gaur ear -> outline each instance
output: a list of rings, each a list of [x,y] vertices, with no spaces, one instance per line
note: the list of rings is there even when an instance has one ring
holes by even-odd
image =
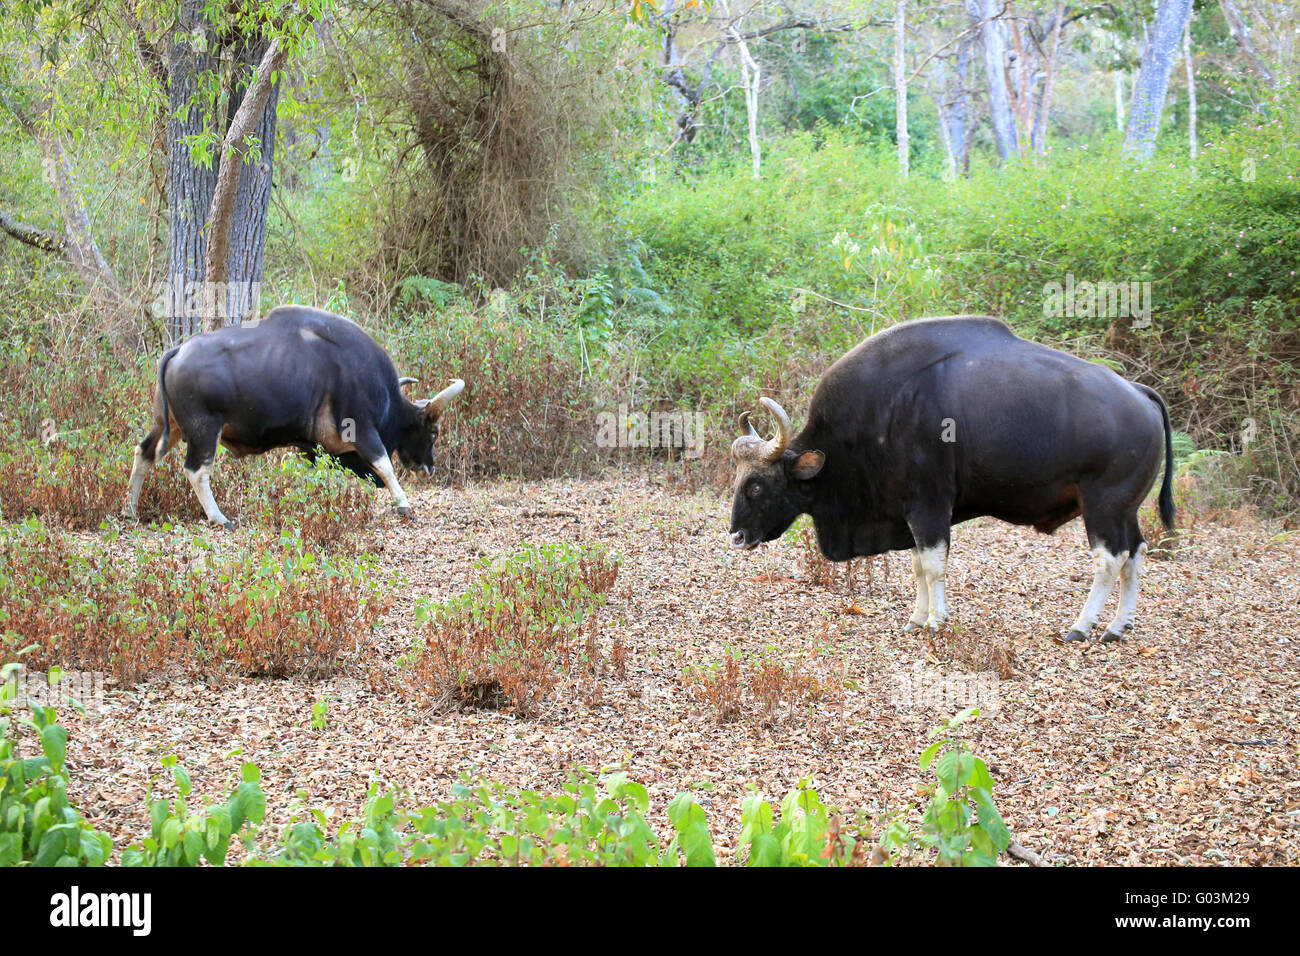
[[[796,478],[803,480],[810,479],[819,473],[825,463],[825,454],[820,451],[806,451],[797,456],[791,466],[791,471]]]

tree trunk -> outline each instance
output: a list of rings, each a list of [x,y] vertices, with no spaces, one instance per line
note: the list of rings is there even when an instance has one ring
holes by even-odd
[[[169,258],[165,315],[168,342],[176,343],[195,333],[254,316],[258,309],[276,133],[277,84],[268,83],[259,113],[253,114],[251,100],[247,122],[242,125],[236,150],[230,148],[229,135],[270,48],[266,41],[236,35],[230,43],[235,64],[227,115],[217,128],[226,131],[219,154],[206,161],[191,158],[190,139],[209,133],[217,121],[199,95],[204,76],[218,69],[221,38],[203,14],[203,0],[182,0],[175,37],[168,59],[168,150]],[[211,218],[223,161],[231,159],[222,204],[225,211],[219,230]],[[210,268],[208,244],[216,232],[223,247],[220,268]],[[257,162],[243,162],[250,136],[261,142]]]
[[[759,65],[751,54],[747,43],[740,31],[738,22],[732,29],[732,36],[737,47],[745,96],[749,144],[751,154],[753,179],[761,179],[761,150],[757,130],[759,86],[761,75]],[[729,12],[729,8],[724,5],[724,10]]]
[[[216,171],[212,165],[192,160],[189,139],[202,135],[209,129],[204,104],[198,102],[200,77],[216,68],[216,31],[202,13],[203,0],[182,0],[175,34],[168,58],[168,154],[169,244],[168,273],[165,288],[166,333],[169,344],[175,344],[202,330],[202,317],[204,265],[206,245],[204,229],[216,182]]]
[[[0,95],[26,134],[32,137],[41,152],[46,178],[53,184],[64,225],[64,236],[60,239],[51,233],[18,223],[7,216],[0,216],[0,228],[13,237],[48,252],[60,252],[65,255],[87,290],[96,308],[118,316],[126,310],[126,302],[116,276],[108,264],[93,235],[90,219],[72,164],[56,131],[48,121],[53,101],[51,97],[44,98],[32,114],[0,90]]]
[[[947,127],[948,139],[952,150],[957,171],[969,172],[969,137],[967,131],[969,119],[969,106],[967,89],[969,56],[972,40],[964,39],[958,42],[952,85],[946,87],[945,97],[947,105],[943,121]]]
[[[1008,86],[1011,92],[1012,113],[1016,121],[1017,137],[1018,141],[1023,141],[1028,137],[1032,141],[1032,109],[1031,74],[1027,52],[1024,44],[1019,21],[1008,3],[1008,15],[1012,18],[1007,22],[1011,38],[1011,50],[1009,67]]]
[[[1115,122],[1117,131],[1122,134],[1125,130],[1124,71],[1117,70],[1114,75]]]
[[[899,168],[901,174],[906,177],[909,173],[910,141],[908,128],[907,81],[905,52],[906,0],[898,0],[894,17],[895,33],[894,64],[896,104],[896,133]]]
[[[979,25],[984,54],[984,61],[991,120],[996,146],[1000,159],[1005,161],[1018,155],[1018,140],[1007,87],[1005,65],[1006,61],[1005,46],[995,0],[965,0],[972,25]]]
[[[1048,45],[1043,85],[1032,140],[1033,147],[1038,154],[1045,154],[1049,116],[1064,18],[1064,0],[1057,0],[1054,11],[1053,26]]]
[[[266,80],[269,90],[259,97],[259,90],[250,87],[261,74],[269,48],[265,41],[250,43],[241,40],[238,46],[239,71],[230,101],[230,127],[232,131],[245,97],[250,94],[264,101],[255,117],[255,128],[240,133],[237,156],[233,157],[238,184],[230,220],[226,278],[222,280],[206,279],[225,282],[225,323],[235,324],[252,319],[258,313],[267,215],[269,209],[277,128],[276,108],[280,83]],[[255,162],[245,162],[244,136],[254,136],[261,145]],[[209,218],[209,235],[218,230],[217,220]],[[276,72],[283,64],[283,55],[277,55]],[[212,327],[220,327],[221,322],[213,318]]]
[[[1143,52],[1140,71],[1135,86],[1132,106],[1128,122],[1124,150],[1142,160],[1153,156],[1167,92],[1169,78],[1191,10],[1191,0],[1160,0],[1154,24]]]
[[[1183,34],[1183,50],[1188,88],[1188,105],[1189,111],[1188,126],[1190,158],[1194,159],[1198,156],[1197,104],[1194,68],[1190,39],[1190,18]]]

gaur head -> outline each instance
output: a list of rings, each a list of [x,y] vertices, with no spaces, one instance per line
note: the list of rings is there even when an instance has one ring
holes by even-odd
[[[435,446],[439,433],[439,419],[446,408],[461,392],[465,386],[464,380],[454,379],[450,385],[431,398],[409,403],[412,413],[409,424],[399,440],[396,450],[402,462],[409,468],[422,468],[426,474],[431,473],[435,458]],[[414,383],[418,380],[407,376],[399,379],[399,387]]]
[[[824,453],[816,450],[798,451],[789,448],[794,433],[789,417],[777,402],[764,396],[759,402],[776,418],[777,434],[770,439],[762,439],[750,421],[748,411],[740,416],[740,423],[748,431],[732,443],[731,456],[736,469],[730,539],[732,546],[750,549],[763,542],[777,539],[802,514],[809,511],[812,495],[809,483],[821,470],[825,461]]]

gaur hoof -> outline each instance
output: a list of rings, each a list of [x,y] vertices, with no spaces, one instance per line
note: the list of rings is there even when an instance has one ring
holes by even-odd
[[[397,512],[401,518],[409,520],[414,520],[416,516],[413,508],[409,507],[398,507]]]
[[[235,524],[232,520],[227,520],[222,526],[224,530],[229,531],[235,530]]]
[[[1105,644],[1122,642],[1124,638],[1122,633],[1117,633],[1107,630],[1103,635],[1101,639],[1101,643]]]
[[[903,633],[910,633],[918,630],[923,626],[912,621],[908,621],[903,628]]]
[[[1063,639],[1066,642],[1079,642],[1087,640],[1087,635],[1080,631],[1076,630],[1072,630],[1067,633]]]

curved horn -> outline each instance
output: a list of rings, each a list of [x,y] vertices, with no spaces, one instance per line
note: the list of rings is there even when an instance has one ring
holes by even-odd
[[[432,398],[426,407],[426,413],[435,416],[440,415],[447,405],[461,393],[466,385],[462,379],[453,379],[451,384]]]
[[[745,411],[739,417],[739,424],[743,427],[747,429],[747,435],[744,437],[753,438],[757,438],[761,439],[761,435],[758,433],[751,420],[751,412]]]
[[[773,464],[779,461],[788,447],[793,436],[793,428],[789,417],[782,407],[773,399],[766,397],[762,397],[759,402],[773,415],[777,422],[777,433],[772,439],[768,441],[761,455],[762,461],[766,464]]]
[[[398,384],[400,389],[410,384],[418,383],[418,378],[407,376],[399,378]]]

